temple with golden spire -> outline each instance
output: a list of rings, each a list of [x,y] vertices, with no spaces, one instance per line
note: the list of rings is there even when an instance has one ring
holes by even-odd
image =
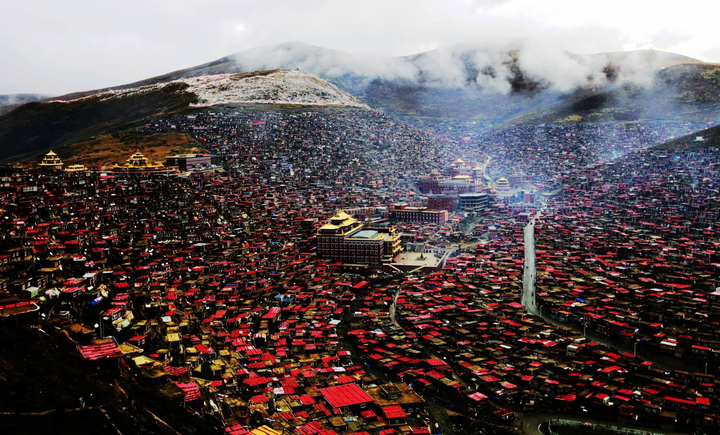
[[[497,182],[496,187],[497,191],[501,191],[506,192],[510,190],[510,186],[508,181],[506,177],[501,177]]]
[[[40,168],[53,169],[62,169],[64,165],[62,161],[51,149],[44,157],[39,166]]]
[[[113,170],[117,171],[136,172],[174,172],[175,168],[166,168],[163,164],[150,162],[140,151],[136,152],[126,160],[126,163],[121,165],[117,164],[113,165]]]

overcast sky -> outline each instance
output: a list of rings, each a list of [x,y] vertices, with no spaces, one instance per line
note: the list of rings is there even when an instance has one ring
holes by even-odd
[[[0,93],[35,93],[60,94],[123,84],[203,63],[249,48],[289,41],[300,41],[353,54],[388,56],[406,55],[464,42],[525,38],[581,53],[652,48],[679,53],[705,61],[720,62],[720,41],[716,24],[720,10],[720,2],[712,0],[605,0],[601,1],[553,0],[238,0],[25,0],[18,2],[1,0],[0,50],[1,68]]]

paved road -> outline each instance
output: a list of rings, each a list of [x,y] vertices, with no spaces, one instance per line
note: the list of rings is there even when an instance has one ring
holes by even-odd
[[[391,320],[396,326],[404,330],[399,324],[396,320],[396,308],[397,300],[401,290],[401,286],[399,285],[397,290],[394,295],[393,299],[388,312]]]
[[[524,266],[523,285],[522,304],[525,306],[527,313],[544,318],[540,312],[536,305],[535,294],[536,264],[534,237],[535,221],[540,216],[544,206],[538,210],[525,227],[524,232],[524,250],[525,257]]]

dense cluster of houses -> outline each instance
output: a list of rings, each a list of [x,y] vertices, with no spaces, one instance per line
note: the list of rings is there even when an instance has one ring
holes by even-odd
[[[11,166],[3,168],[6,183],[3,226],[4,246],[16,246],[4,251],[3,294],[28,301],[37,323],[38,305],[57,306],[51,322],[70,331],[84,357],[138,372],[149,386],[159,388],[167,398],[201,409],[215,403],[228,424],[244,424],[257,413],[275,421],[276,428],[291,427],[313,433],[351,428],[376,431],[397,427],[407,434],[426,424],[411,426],[388,398],[381,407],[372,400],[355,400],[362,387],[376,383],[339,343],[337,329],[359,290],[368,284],[358,275],[349,275],[340,264],[316,258],[315,233],[333,207],[323,202],[324,189],[307,184],[258,186],[255,174],[174,176],[117,172],[109,176],[95,170],[75,173],[20,170]],[[19,192],[17,186],[32,184],[38,187],[34,192]],[[23,305],[3,302],[3,309],[20,309]],[[313,205],[307,196],[314,190],[318,201]],[[376,416],[362,418],[363,411]]]
[[[377,389],[378,382],[351,359],[349,349],[341,345],[337,330],[358,292],[368,285],[364,276],[348,272],[342,263],[318,258],[316,232],[345,204],[360,206],[394,198],[414,200],[410,178],[383,192],[339,184],[332,172],[315,172],[315,147],[289,149],[281,156],[276,148],[260,143],[243,150],[243,163],[223,174],[197,173],[191,175],[152,170],[138,155],[130,158],[133,170],[96,170],[64,171],[59,162],[33,169],[10,165],[1,168],[3,231],[1,295],[3,315],[26,324],[37,324],[40,312],[51,315],[49,322],[68,330],[85,358],[137,373],[150,388],[157,388],[170,400],[220,415],[230,428],[239,433],[259,418],[277,431],[289,427],[300,433],[427,433],[427,421],[417,417],[424,399],[402,384],[382,387],[396,392],[389,395]],[[412,167],[417,156],[407,152],[385,166],[381,183],[396,182],[400,167]],[[338,141],[325,151],[335,159],[352,163],[358,151]],[[416,406],[402,410],[407,402]]]
[[[538,261],[537,284],[538,302],[549,315],[565,322],[580,325],[589,333],[612,338],[638,351],[691,361],[710,377],[697,387],[683,381],[658,389],[666,394],[666,401],[679,401],[716,404],[713,375],[719,373],[718,300],[720,293],[720,249],[718,191],[720,187],[720,153],[716,149],[697,152],[652,151],[634,154],[614,164],[597,167],[569,179],[563,195],[556,197],[538,225],[537,257]]]
[[[586,166],[615,159],[628,153],[644,149],[708,127],[704,123],[682,122],[646,121],[627,123],[585,124],[540,124],[536,125],[518,124],[503,128],[477,122],[443,121],[429,121],[424,127],[446,148],[450,148],[467,162],[482,161],[481,153],[492,158],[486,172],[494,181],[504,176],[511,187],[521,187],[529,184],[542,186],[547,190],[552,190],[561,185],[562,175],[571,173]],[[459,153],[469,146],[473,149],[473,154]]]
[[[548,316],[607,335],[608,341],[629,338],[692,348],[699,361],[714,361],[714,288],[717,284],[717,223],[718,153],[639,153],[608,166],[564,166],[567,159],[595,163],[610,153],[643,147],[635,139],[653,140],[692,126],[675,124],[656,131],[645,125],[600,144],[609,127],[546,127],[552,141],[542,155],[525,155],[522,140],[539,137],[531,127],[506,134],[475,125],[488,137],[506,138],[496,155],[488,144],[480,157],[470,125],[457,126],[457,131],[428,131],[371,111],[245,112],[227,109],[149,121],[144,131],[188,131],[226,165],[226,172],[180,173],[139,168],[147,164],[136,155],[137,170],[62,170],[52,156],[40,169],[0,166],[0,320],[11,325],[37,325],[42,314],[50,324],[66,329],[85,358],[132,373],[171,401],[218,416],[230,434],[359,434],[430,433],[426,401],[433,399],[481,422],[493,414],[485,407],[491,401],[516,410],[590,413],[682,428],[718,426],[714,365],[707,374],[663,370],[631,353],[617,351],[585,338],[581,332],[528,315],[523,306],[523,231],[528,219],[507,198],[482,205],[486,239],[470,252],[451,255],[451,246],[467,235],[457,229],[465,217],[442,211],[427,213],[428,197],[417,192],[417,179],[436,170],[445,177],[466,176],[490,196],[483,167],[466,167],[456,160],[488,162],[488,172],[504,176],[508,186],[552,184],[561,191],[538,222],[538,303]],[[395,261],[402,247],[418,261],[438,260],[435,268],[356,266],[373,249]],[[352,260],[333,256],[336,236],[346,222],[354,252]],[[573,148],[580,136],[587,145]]]

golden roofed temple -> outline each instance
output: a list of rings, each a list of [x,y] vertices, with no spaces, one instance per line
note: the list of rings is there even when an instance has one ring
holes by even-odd
[[[392,262],[401,251],[401,236],[394,226],[386,227],[376,227],[365,225],[359,220],[340,209],[329,221],[318,229],[316,236],[319,257],[328,260],[341,262],[350,267],[358,267],[381,268],[382,264]]]
[[[163,164],[150,162],[141,152],[135,152],[123,165],[113,164],[113,169],[117,171],[140,172],[174,171],[175,169],[166,168]]]
[[[44,157],[38,167],[44,168],[55,169],[62,169],[64,165],[62,161],[51,149]]]
[[[339,210],[334,216],[330,218],[329,222],[322,226],[318,232],[318,234],[331,234],[341,236],[349,233],[362,227],[362,223],[342,210]]]
[[[508,180],[504,177],[501,177],[497,182],[497,190],[500,191],[508,191],[510,188]]]
[[[65,169],[66,172],[82,172],[87,170],[88,169],[84,166],[86,165],[78,164],[74,164],[72,165],[68,165]]]

